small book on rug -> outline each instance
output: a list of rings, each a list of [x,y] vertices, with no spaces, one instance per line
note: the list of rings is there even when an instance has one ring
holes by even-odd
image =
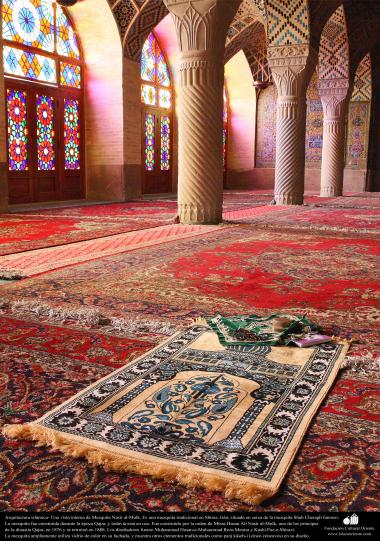
[[[289,345],[295,345],[302,348],[309,347],[325,343],[331,342],[332,338],[326,335],[320,334],[310,334],[298,339],[294,339],[289,341]]]

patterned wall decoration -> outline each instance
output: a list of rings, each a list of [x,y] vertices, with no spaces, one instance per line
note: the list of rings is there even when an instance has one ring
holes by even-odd
[[[322,157],[323,135],[323,109],[318,90],[318,74],[316,69],[311,79],[307,91],[307,106],[306,129],[305,154],[306,166],[313,167],[320,167]]]
[[[254,23],[248,26],[226,44],[224,61],[227,62],[236,54],[241,50],[244,50],[249,44],[249,48],[266,48],[265,42],[266,40],[266,36],[265,31],[263,25],[260,21],[256,20]]]
[[[354,86],[349,106],[347,132],[346,153],[346,167],[357,169],[367,169],[369,138],[369,133],[371,109],[372,88],[371,65],[371,59],[369,53],[363,59],[359,65],[355,77]]]
[[[350,102],[349,107],[347,131],[346,158],[346,167],[357,169],[366,169],[367,167],[369,132],[370,114],[370,102],[363,102],[357,101],[355,102]]]
[[[372,87],[371,64],[371,57],[369,53],[363,57],[363,59],[359,65],[355,75],[354,88],[352,94],[351,101],[371,101],[372,95]]]
[[[149,34],[154,28],[168,13],[165,5],[162,0],[151,0],[139,6],[140,10],[133,20],[126,33],[123,38],[124,54],[126,57],[132,60],[139,61],[143,44]]]
[[[121,37],[123,38],[133,18],[137,13],[138,9],[134,3],[129,0],[125,1],[121,0],[113,4],[113,13],[117,23]]]
[[[250,67],[252,73],[253,81],[256,82],[272,82],[272,78],[270,68],[268,63],[267,54],[266,44],[265,39],[265,32],[264,34],[264,38],[261,42],[252,44],[252,46],[248,46],[243,49]]]
[[[275,166],[276,150],[276,112],[277,92],[274,84],[270,86],[260,92],[257,107],[257,131],[256,154],[256,167],[263,168],[272,168]]]
[[[237,37],[248,27],[253,23],[258,20],[262,22],[262,17],[260,11],[257,7],[255,2],[251,0],[243,0],[239,7],[233,20],[228,30],[226,43],[228,44],[229,42]]]
[[[341,5],[333,14],[327,22],[322,32],[319,51],[319,75],[320,79],[348,79],[349,75],[349,48],[344,10]]]
[[[309,21],[308,0],[266,0],[268,28],[268,37],[269,45],[273,47],[288,45],[299,45],[309,43]]]

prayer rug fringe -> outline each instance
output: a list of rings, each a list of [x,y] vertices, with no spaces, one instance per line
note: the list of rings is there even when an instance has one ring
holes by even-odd
[[[73,458],[85,458],[94,466],[102,466],[105,470],[123,473],[131,473],[151,476],[171,482],[176,482],[184,486],[192,488],[202,488],[212,491],[224,492],[225,497],[229,499],[237,499],[247,503],[257,505],[276,494],[277,489],[269,489],[265,487],[257,480],[232,481],[207,473],[196,472],[183,466],[158,464],[144,460],[133,459],[125,456],[117,456],[113,453],[78,442],[73,442],[72,437],[62,435],[55,431],[33,423],[23,425],[17,424],[3,426],[3,434],[12,439],[23,439],[36,442],[38,447],[47,446]]]
[[[61,307],[54,307],[46,303],[37,301],[9,301],[4,299],[0,299],[0,308],[4,311],[9,311],[14,315],[31,315],[44,318],[48,321],[56,323],[66,323],[68,320],[80,326],[87,327],[102,327],[103,330],[111,333],[126,334],[144,335],[153,333],[165,336],[170,336],[175,332],[179,330],[178,326],[165,322],[159,321],[145,320],[140,318],[126,319],[119,317],[109,317],[101,313],[98,309],[89,307],[76,309]]]

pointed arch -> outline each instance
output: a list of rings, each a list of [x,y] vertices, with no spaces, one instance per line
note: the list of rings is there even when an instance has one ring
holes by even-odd
[[[346,148],[346,167],[354,169],[367,169],[371,109],[372,89],[372,80],[371,57],[368,52],[361,61],[356,71],[352,93],[349,105]]]
[[[345,14],[342,4],[335,11],[325,25],[322,32],[319,50],[319,79],[329,80],[332,79],[349,79],[349,46]]]

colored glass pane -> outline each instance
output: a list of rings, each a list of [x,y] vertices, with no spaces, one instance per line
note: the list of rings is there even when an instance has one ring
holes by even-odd
[[[25,51],[7,46],[3,46],[4,73],[12,75],[49,83],[56,83],[56,67],[55,60],[32,52]]]
[[[153,86],[145,84],[143,84],[142,87],[141,95],[143,103],[150,105],[155,106],[157,101],[156,90],[157,89]]]
[[[167,116],[162,116],[160,125],[161,147],[161,170],[166,171],[170,170],[170,118]]]
[[[63,62],[60,62],[60,84],[66,86],[77,88],[81,88],[81,68],[80,66],[67,63]]]
[[[143,46],[141,61],[141,78],[145,81],[155,83],[161,86],[168,87],[170,86],[170,80],[169,71],[162,52],[154,35],[151,33],[146,40]]]
[[[166,89],[159,89],[159,106],[163,108],[170,109],[171,107],[171,91]]]
[[[170,85],[170,78],[168,68],[162,53],[159,49],[157,44],[157,83],[165,87],[169,87]]]
[[[30,46],[36,47],[50,52],[54,52],[54,12],[51,0],[3,0],[2,19],[3,38]]]
[[[56,27],[57,49],[57,54],[64,56],[79,59],[80,57],[78,41],[69,20],[63,11],[61,7],[57,4],[56,11]]]
[[[28,140],[27,121],[26,92],[19,90],[7,89],[7,110],[8,132],[8,158],[9,170],[14,171],[24,171],[28,170]]]
[[[80,136],[79,113],[79,104],[78,100],[70,99],[64,99],[64,152],[65,170],[80,170]]]
[[[36,104],[37,136],[37,152],[38,170],[48,170],[50,171],[55,169],[54,132],[54,98],[43,95],[37,95]]]
[[[145,117],[145,168],[148,171],[153,171],[155,167],[155,116],[151,114],[146,114]]]
[[[156,41],[153,34],[151,33],[146,40],[143,46],[142,52],[141,63],[141,77],[144,81],[155,82],[156,58],[156,46],[155,48]]]

